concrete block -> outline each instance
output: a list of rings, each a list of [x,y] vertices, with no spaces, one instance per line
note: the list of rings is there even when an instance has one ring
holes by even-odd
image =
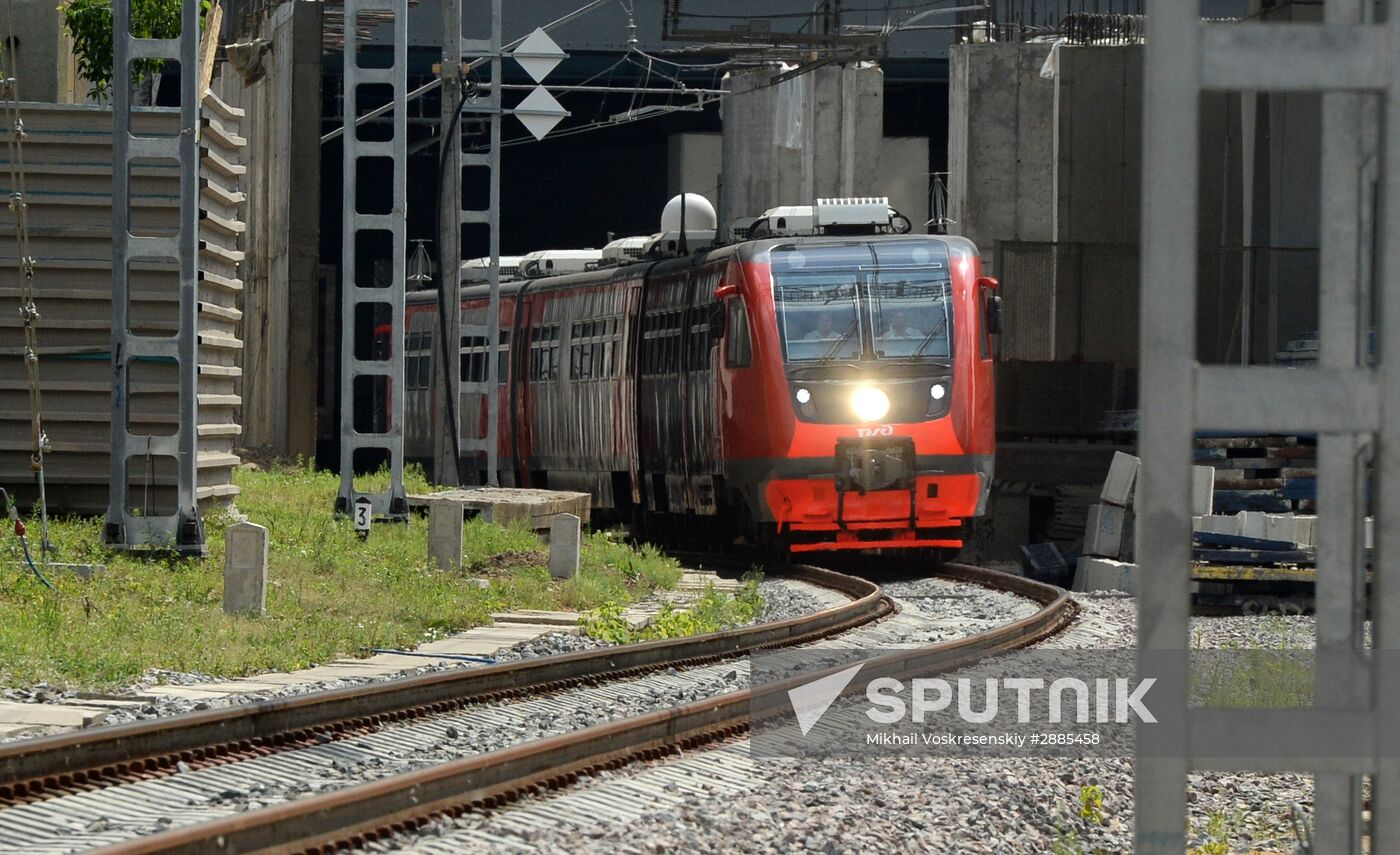
[[[1296,537],[1296,542],[1299,547],[1315,547],[1317,515],[1295,515]]]
[[[550,526],[550,553],[549,568],[552,577],[562,579],[571,578],[576,575],[579,567],[579,556],[581,533],[580,518],[574,514],[563,513],[555,516]]]
[[[1367,549],[1374,549],[1374,517],[1366,517],[1364,524],[1364,547]]]
[[[1238,515],[1211,515],[1196,517],[1199,521],[1194,527],[1194,531],[1205,532],[1219,534],[1240,535],[1240,519]]]
[[[1297,544],[1297,526],[1293,513],[1285,514],[1265,514],[1264,530],[1266,539]]]
[[[1240,536],[1262,539],[1266,537],[1267,516],[1264,512],[1250,511],[1242,511],[1238,513],[1239,523],[1239,532]]]
[[[0,702],[0,725],[9,726],[35,726],[77,728],[90,726],[104,719],[111,710],[70,705],[6,702]]]
[[[1123,507],[1128,506],[1133,499],[1139,466],[1139,458],[1122,452],[1115,452],[1100,497],[1103,502]]]
[[[229,614],[244,614],[260,616],[264,613],[267,583],[268,545],[268,533],[265,527],[246,522],[233,525],[226,530],[225,542],[224,591],[224,611]]]
[[[463,531],[463,508],[460,502],[439,499],[432,501],[429,507],[429,521],[428,544],[430,557],[439,569],[448,570],[460,570],[462,565]]]
[[[1206,516],[1213,514],[1213,499],[1215,475],[1215,467],[1205,466],[1192,466],[1192,514]]]
[[[1114,558],[1118,556],[1121,548],[1126,512],[1123,508],[1111,504],[1099,503],[1090,507],[1087,518],[1084,549],[1085,554]]]
[[[1137,568],[1136,564],[1086,556],[1080,559],[1072,590],[1076,592],[1085,592],[1115,590],[1136,595],[1137,581]]]

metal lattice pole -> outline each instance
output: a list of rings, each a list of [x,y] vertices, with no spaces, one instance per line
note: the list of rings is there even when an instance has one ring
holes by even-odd
[[[473,69],[489,60],[491,83],[488,95],[467,100],[461,112],[485,117],[489,125],[490,145],[486,152],[462,152],[460,134],[444,137],[443,144],[451,148],[452,174],[459,183],[465,170],[485,168],[489,173],[489,188],[484,209],[479,199],[456,200],[450,227],[459,233],[464,225],[484,225],[488,230],[488,251],[491,263],[487,271],[490,290],[486,324],[459,325],[460,339],[478,339],[486,349],[485,377],[459,379],[459,401],[463,395],[475,395],[485,409],[485,429],[481,436],[466,436],[459,443],[468,473],[479,472],[484,456],[486,483],[493,486],[499,484],[498,445],[500,411],[499,362],[503,351],[508,352],[509,340],[503,342],[500,327],[500,287],[499,266],[500,244],[500,164],[502,85],[502,29],[501,0],[492,0],[490,39],[461,39],[460,8],[457,27],[444,34],[445,41],[458,36],[458,56],[474,56]],[[443,258],[443,288],[449,288],[449,305],[454,315],[460,314],[460,243],[454,240],[455,258]],[[481,413],[460,412],[458,430],[469,423],[479,424]]]
[[[45,467],[45,455],[50,449],[50,441],[43,425],[37,337],[37,327],[40,316],[33,298],[34,261],[30,250],[23,147],[25,132],[20,106],[18,88],[18,66],[12,48],[5,51],[9,74],[4,81],[7,98],[5,102],[10,185],[10,208],[15,218],[16,253],[20,286],[20,313],[24,331],[25,346],[24,355],[28,381],[32,431],[31,466],[36,478],[41,531],[40,550],[46,562],[51,548],[48,531]],[[11,29],[13,33],[13,11],[11,7]]]
[[[1197,4],[1158,0],[1150,5],[1145,75],[1144,190],[1142,277],[1142,494],[1139,512],[1139,663],[1143,671],[1166,674],[1154,689],[1159,708],[1172,710],[1169,725],[1139,731],[1135,769],[1135,852],[1179,854],[1185,848],[1186,777],[1191,770],[1303,771],[1315,774],[1316,852],[1362,852],[1362,776],[1373,775],[1371,852],[1400,852],[1400,771],[1395,754],[1395,722],[1400,719],[1400,685],[1394,668],[1400,610],[1400,528],[1391,518],[1400,501],[1400,178],[1400,66],[1393,57],[1397,23],[1369,24],[1365,0],[1328,0],[1324,24],[1268,23],[1204,24]],[[1196,430],[1318,433],[1320,509],[1317,554],[1317,667],[1312,709],[1188,708],[1191,448]],[[1324,127],[1320,285],[1320,365],[1314,369],[1202,365],[1195,363],[1200,96],[1203,90],[1324,92]],[[1362,629],[1368,601],[1362,571],[1366,466],[1375,460],[1377,543],[1370,608],[1375,628],[1374,650],[1363,649]],[[1373,289],[1378,289],[1380,362],[1373,363],[1368,342]]]
[[[340,470],[341,480],[335,509],[348,514],[358,499],[367,499],[375,516],[396,521],[408,520],[407,497],[403,483],[404,333],[406,277],[407,67],[407,0],[345,0],[343,158]],[[391,16],[393,55],[388,68],[361,67],[355,37],[360,13],[377,12]],[[392,140],[361,140],[355,130],[359,89],[363,84],[391,89]],[[365,158],[381,159],[392,170],[390,202],[388,213],[363,213],[357,210],[359,169]],[[390,483],[387,490],[358,492],[354,485],[356,450],[381,450],[389,455]],[[366,359],[356,356],[357,320],[363,306],[373,320],[365,333],[376,337],[380,311],[387,311],[387,354],[369,352]],[[389,236],[388,283],[373,282],[373,266],[360,267],[360,237],[373,240],[376,233]],[[382,407],[386,425],[375,420],[375,407]],[[382,246],[371,245],[370,255],[382,251]]]
[[[203,554],[205,547],[204,531],[197,504],[198,273],[196,263],[198,211],[199,51],[200,22],[199,3],[182,3],[181,36],[171,39],[144,39],[131,36],[131,0],[115,0],[113,7],[113,186],[112,399],[110,492],[104,542],[115,548],[150,546]],[[179,61],[180,125],[178,135],[158,137],[131,134],[133,113],[128,73],[132,62],[143,60]],[[178,162],[180,178],[178,232],[171,236],[136,236],[131,233],[130,204],[132,163],[146,158]],[[178,263],[179,331],[173,338],[132,334],[130,266],[133,262],[165,261]],[[130,371],[133,363],[176,363],[178,372],[178,426],[175,434],[155,436],[130,432]],[[132,514],[127,490],[133,462],[142,460],[148,484],[158,456],[175,460],[177,506],[171,515]]]

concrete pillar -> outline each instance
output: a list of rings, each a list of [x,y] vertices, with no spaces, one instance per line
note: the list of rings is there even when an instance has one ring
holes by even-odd
[[[430,506],[428,544],[430,557],[439,569],[450,570],[460,570],[462,565],[463,531],[463,521],[464,511],[461,503],[448,500],[436,500]]]
[[[572,514],[565,513],[556,515],[551,522],[550,531],[550,555],[549,568],[552,577],[558,579],[571,578],[577,574],[579,565],[581,530],[579,517]]]
[[[880,160],[883,138],[883,71],[872,63],[861,63],[843,67],[824,67],[773,86],[770,81],[781,71],[773,68],[731,75],[726,84],[733,94],[723,102],[722,179],[719,210],[721,228],[726,230],[735,218],[758,215],[776,205],[811,205],[817,197],[889,195],[891,189],[880,186]]]
[[[241,379],[243,443],[250,447],[265,446],[278,455],[314,457],[316,453],[317,371],[321,364],[317,333],[319,312],[321,104],[322,3],[297,0],[277,7],[260,34],[272,47],[262,58],[265,75],[241,89],[237,103],[246,109],[248,186],[244,310],[244,371]]]
[[[224,611],[229,614],[263,615],[265,608],[265,599],[267,583],[268,533],[265,527],[246,522],[233,525],[226,530],[225,542],[224,591]]]

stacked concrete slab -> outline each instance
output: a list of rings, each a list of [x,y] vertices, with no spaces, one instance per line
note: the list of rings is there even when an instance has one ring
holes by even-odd
[[[1109,472],[1099,496],[1100,502],[1090,507],[1086,525],[1083,551],[1072,588],[1077,591],[1118,590],[1130,593],[1135,591],[1136,567],[1133,563],[1135,531],[1133,508],[1139,465],[1138,458],[1122,452],[1116,452],[1110,466]]]
[[[1315,546],[1317,516],[1312,514],[1284,513],[1279,514],[1254,511],[1242,511],[1237,513],[1200,516],[1193,520],[1193,531],[1289,543],[1299,548],[1310,548]],[[1371,549],[1372,541],[1373,518],[1366,518],[1366,547]]]

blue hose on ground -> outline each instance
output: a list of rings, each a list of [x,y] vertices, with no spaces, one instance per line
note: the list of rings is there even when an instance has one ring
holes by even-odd
[[[52,584],[45,578],[34,563],[25,538],[25,526],[19,517],[17,507],[5,489],[0,487],[0,516],[8,511],[8,516],[14,526],[13,530],[21,545],[26,562],[33,575],[47,588],[52,591],[56,590]]]
[[[54,587],[43,575],[39,570],[33,561],[24,535],[17,532],[18,537],[27,563],[29,568],[35,577],[47,588],[52,591],[57,591]]]

